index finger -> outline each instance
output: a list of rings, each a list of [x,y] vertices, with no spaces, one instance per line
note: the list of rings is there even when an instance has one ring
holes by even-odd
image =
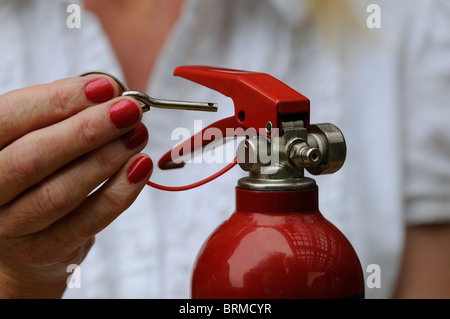
[[[88,75],[90,76],[68,78],[56,81],[51,83],[38,85],[8,92],[0,96],[0,149],[5,148],[8,144],[32,131],[54,124],[67,118],[94,104],[104,102],[118,96],[120,89],[116,81],[109,77],[104,75]]]

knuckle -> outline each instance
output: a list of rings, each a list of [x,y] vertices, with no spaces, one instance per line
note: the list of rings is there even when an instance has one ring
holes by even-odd
[[[83,240],[87,239],[92,236],[92,229],[85,225],[89,225],[91,222],[95,222],[95,220],[91,220],[96,218],[95,214],[93,214],[87,218],[92,219],[88,221],[86,220],[81,221],[77,218],[73,218],[69,219],[67,227],[67,231],[66,233],[67,237],[63,240],[67,241],[71,241],[74,238],[80,238]]]
[[[87,144],[88,145],[96,145],[98,142],[101,135],[98,125],[98,121],[94,121],[90,119],[85,118],[81,118],[80,120],[79,129],[79,137],[81,138],[82,142]]]
[[[62,256],[58,258],[58,262],[60,265],[79,264],[80,264],[87,252],[86,253],[86,248],[82,245],[80,245],[80,246],[72,248],[66,253],[62,255]]]
[[[101,212],[99,212],[99,217],[104,225],[108,225],[110,223],[114,220],[129,207],[130,203],[130,196],[126,190],[113,187],[109,188],[109,187],[103,191],[101,195],[101,199],[99,201],[101,204]]]
[[[100,171],[112,173],[116,171],[126,162],[128,153],[117,152],[117,148],[113,147],[107,147],[102,147],[99,151],[96,156],[96,167],[98,171]]]
[[[117,160],[121,158],[120,157],[113,153],[113,152],[110,148],[106,147],[100,149],[96,158],[97,158],[97,164],[99,168],[99,169],[104,170],[110,167],[111,166],[115,166],[115,163],[119,161]]]
[[[51,83],[47,84],[47,93],[49,97],[51,103],[54,107],[54,111],[57,112],[66,113],[66,110],[70,109],[71,103],[74,97],[73,92],[70,90],[65,89],[61,86],[59,80]]]
[[[10,116],[7,111],[9,110],[13,110],[14,109],[11,101],[7,94],[3,94],[1,95],[0,96],[0,127],[2,128],[0,131],[0,139],[7,139],[11,133],[11,128],[12,130],[15,126],[14,116]],[[0,149],[1,151],[1,147],[0,145]]]
[[[14,228],[9,225],[9,224],[2,222],[2,223],[0,226],[0,243],[3,243],[10,239],[14,233]]]
[[[19,182],[19,183],[27,179],[36,174],[40,167],[42,153],[41,155],[39,147],[35,147],[35,143],[31,142],[32,143],[21,143],[21,144],[11,148],[7,158],[8,158],[8,162],[7,166],[9,167],[8,171],[15,181]]]
[[[42,188],[35,200],[38,211],[47,215],[52,212],[54,213],[58,213],[65,210],[68,206],[68,202],[67,195],[68,190],[60,183],[53,182],[49,184],[45,183],[42,186]]]
[[[123,212],[127,208],[126,201],[123,197],[124,194],[116,191],[112,189],[108,189],[103,192],[102,196],[104,197],[105,209],[107,213],[107,215],[111,215],[115,216]]]

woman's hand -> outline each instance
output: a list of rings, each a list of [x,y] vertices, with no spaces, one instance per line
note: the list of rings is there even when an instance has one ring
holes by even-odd
[[[147,129],[141,123],[142,112],[137,101],[130,98],[118,98],[119,88],[115,81],[105,76],[92,75],[84,77],[71,78],[10,92],[0,96],[0,298],[59,298],[64,292],[68,275],[67,265],[81,263],[94,241],[94,236],[131,205],[149,178],[152,170],[152,163],[149,157],[139,153],[144,147],[148,138]]]

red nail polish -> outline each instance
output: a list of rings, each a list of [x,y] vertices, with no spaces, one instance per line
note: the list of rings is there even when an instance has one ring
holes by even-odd
[[[105,102],[115,97],[115,90],[113,85],[105,78],[98,78],[88,83],[85,87],[85,94],[88,100],[95,103],[100,103]]]
[[[144,124],[140,123],[135,129],[125,135],[123,138],[124,143],[127,148],[131,150],[138,147],[139,146],[147,140],[148,136],[148,131]]]
[[[133,162],[133,163],[129,168],[127,172],[127,178],[130,183],[135,184],[139,182],[144,178],[146,177],[149,172],[153,169],[153,163],[151,159],[149,157],[145,156],[141,156]]]
[[[118,128],[123,128],[128,126],[136,122],[140,119],[140,108],[136,103],[131,100],[123,99],[113,105],[110,109],[110,118],[114,125]]]

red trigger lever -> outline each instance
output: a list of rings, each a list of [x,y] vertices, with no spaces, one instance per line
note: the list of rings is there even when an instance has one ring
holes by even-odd
[[[175,69],[174,75],[182,77],[219,92],[232,99],[235,109],[235,115],[218,121],[206,127],[162,156],[158,164],[160,169],[182,168],[185,164],[182,160],[184,153],[193,153],[196,149],[202,148],[215,140],[213,139],[203,140],[204,132],[210,128],[215,128],[221,131],[223,137],[237,136],[241,132],[251,129],[270,136],[274,129],[278,129],[281,135],[283,131],[281,118],[288,116],[301,117],[307,129],[309,125],[309,116],[310,106],[309,99],[275,78],[265,73],[204,66],[182,66]],[[221,175],[237,164],[237,158],[213,176],[194,184],[182,187],[167,187],[148,182],[148,185],[165,190],[185,190],[199,186]],[[244,130],[235,130],[240,128]]]

